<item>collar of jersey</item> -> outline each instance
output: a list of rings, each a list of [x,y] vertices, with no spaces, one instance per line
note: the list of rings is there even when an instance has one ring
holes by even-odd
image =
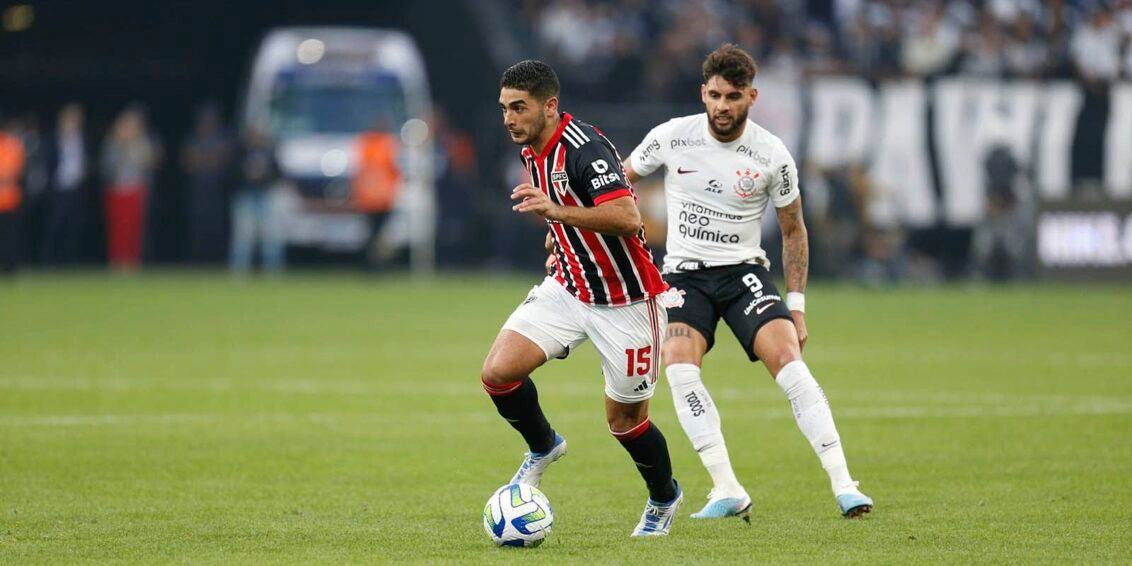
[[[537,156],[537,160],[541,161],[547,157],[552,149],[552,148],[556,146],[567,124],[571,121],[572,117],[569,113],[565,112],[560,113],[561,118],[560,123],[554,134],[548,141],[541,153]],[[533,148],[528,145],[527,148],[532,155],[534,154]]]

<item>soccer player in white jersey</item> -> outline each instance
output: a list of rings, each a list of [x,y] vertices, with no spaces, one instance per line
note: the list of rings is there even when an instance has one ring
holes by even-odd
[[[511,195],[516,213],[534,214],[548,222],[548,246],[556,262],[552,273],[526,297],[504,324],[484,362],[480,380],[502,417],[521,434],[530,449],[511,482],[537,486],[548,466],[566,453],[566,440],[551,427],[541,408],[531,373],[552,359],[564,358],[588,339],[600,354],[605,382],[605,410],[610,431],[632,458],[649,491],[649,500],[632,536],[662,536],[668,534],[683,494],[674,478],[665,438],[648,417],[648,405],[659,373],[656,359],[667,314],[656,298],[666,287],[645,240],[635,195],[622,170],[616,150],[599,129],[559,110],[559,82],[553,70],[543,62],[527,60],[508,68],[501,79],[499,105],[511,141],[522,146],[521,157],[531,180],[514,188]]]
[[[796,423],[821,460],[842,515],[852,518],[871,511],[874,502],[859,491],[851,476],[827,399],[800,355],[807,338],[804,295],[808,269],[808,248],[795,162],[780,139],[748,119],[748,111],[759,93],[751,84],[758,69],[749,54],[729,43],[710,54],[704,62],[701,96],[707,112],[674,119],[654,128],[623,164],[631,183],[663,166],[669,226],[663,273],[670,287],[665,296],[669,319],[663,351],[666,372],[680,422],[715,484],[703,509],[691,516],[698,518],[740,516],[749,522],[751,499],[733,471],[723,437],[719,412],[701,379],[702,357],[713,347],[715,330],[720,317],[727,323],[752,362],[760,359],[789,400]],[[783,266],[788,294],[784,302],[770,277],[767,257],[760,245],[761,223],[768,201],[774,204],[783,237]]]

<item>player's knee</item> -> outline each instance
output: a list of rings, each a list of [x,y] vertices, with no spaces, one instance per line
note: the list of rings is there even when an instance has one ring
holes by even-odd
[[[635,403],[607,403],[606,416],[610,432],[619,438],[621,434],[631,431],[648,420],[648,401]]]
[[[780,370],[787,365],[793,362],[802,360],[801,353],[797,348],[788,346],[780,348],[771,354],[768,358],[764,359],[764,362],[768,367],[773,375],[777,375]]]
[[[692,354],[692,350],[687,342],[691,341],[684,339],[669,339],[664,342],[662,346],[662,352],[665,365],[681,363],[693,363]]]
[[[520,380],[523,376],[518,374],[510,369],[507,364],[502,362],[493,356],[485,360],[481,373],[481,381],[488,385],[505,385]]]
[[[703,353],[698,351],[697,345],[696,341],[689,336],[675,335],[670,334],[662,345],[662,351],[664,362],[666,366],[673,364],[688,363],[699,365],[701,361]]]
[[[639,414],[616,414],[614,415],[607,415],[607,419],[610,432],[615,436],[619,436],[631,431],[639,426],[648,419],[647,415]]]

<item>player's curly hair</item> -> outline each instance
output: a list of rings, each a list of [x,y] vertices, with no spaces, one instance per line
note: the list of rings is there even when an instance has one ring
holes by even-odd
[[[703,81],[705,85],[714,76],[718,75],[735,87],[750,87],[758,71],[756,63],[748,53],[734,44],[726,43],[708,55],[702,66]]]
[[[513,65],[504,72],[501,79],[500,87],[526,91],[539,100],[546,100],[560,93],[560,83],[554,70],[544,62],[536,60],[525,60]]]

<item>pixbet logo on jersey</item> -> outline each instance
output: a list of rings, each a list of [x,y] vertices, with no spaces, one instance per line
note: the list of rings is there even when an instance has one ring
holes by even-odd
[[[702,138],[677,138],[670,141],[670,149],[675,149],[678,147],[684,148],[701,147],[706,146],[706,141]]]
[[[745,145],[740,145],[735,152],[741,153],[746,155],[763,166],[767,168],[770,164],[770,159],[764,156],[757,150],[755,150]]]
[[[755,194],[755,180],[761,175],[757,170],[753,172],[749,169],[744,170],[736,170],[736,174],[738,178],[737,182],[732,186],[739,197],[745,199],[749,198]]]

